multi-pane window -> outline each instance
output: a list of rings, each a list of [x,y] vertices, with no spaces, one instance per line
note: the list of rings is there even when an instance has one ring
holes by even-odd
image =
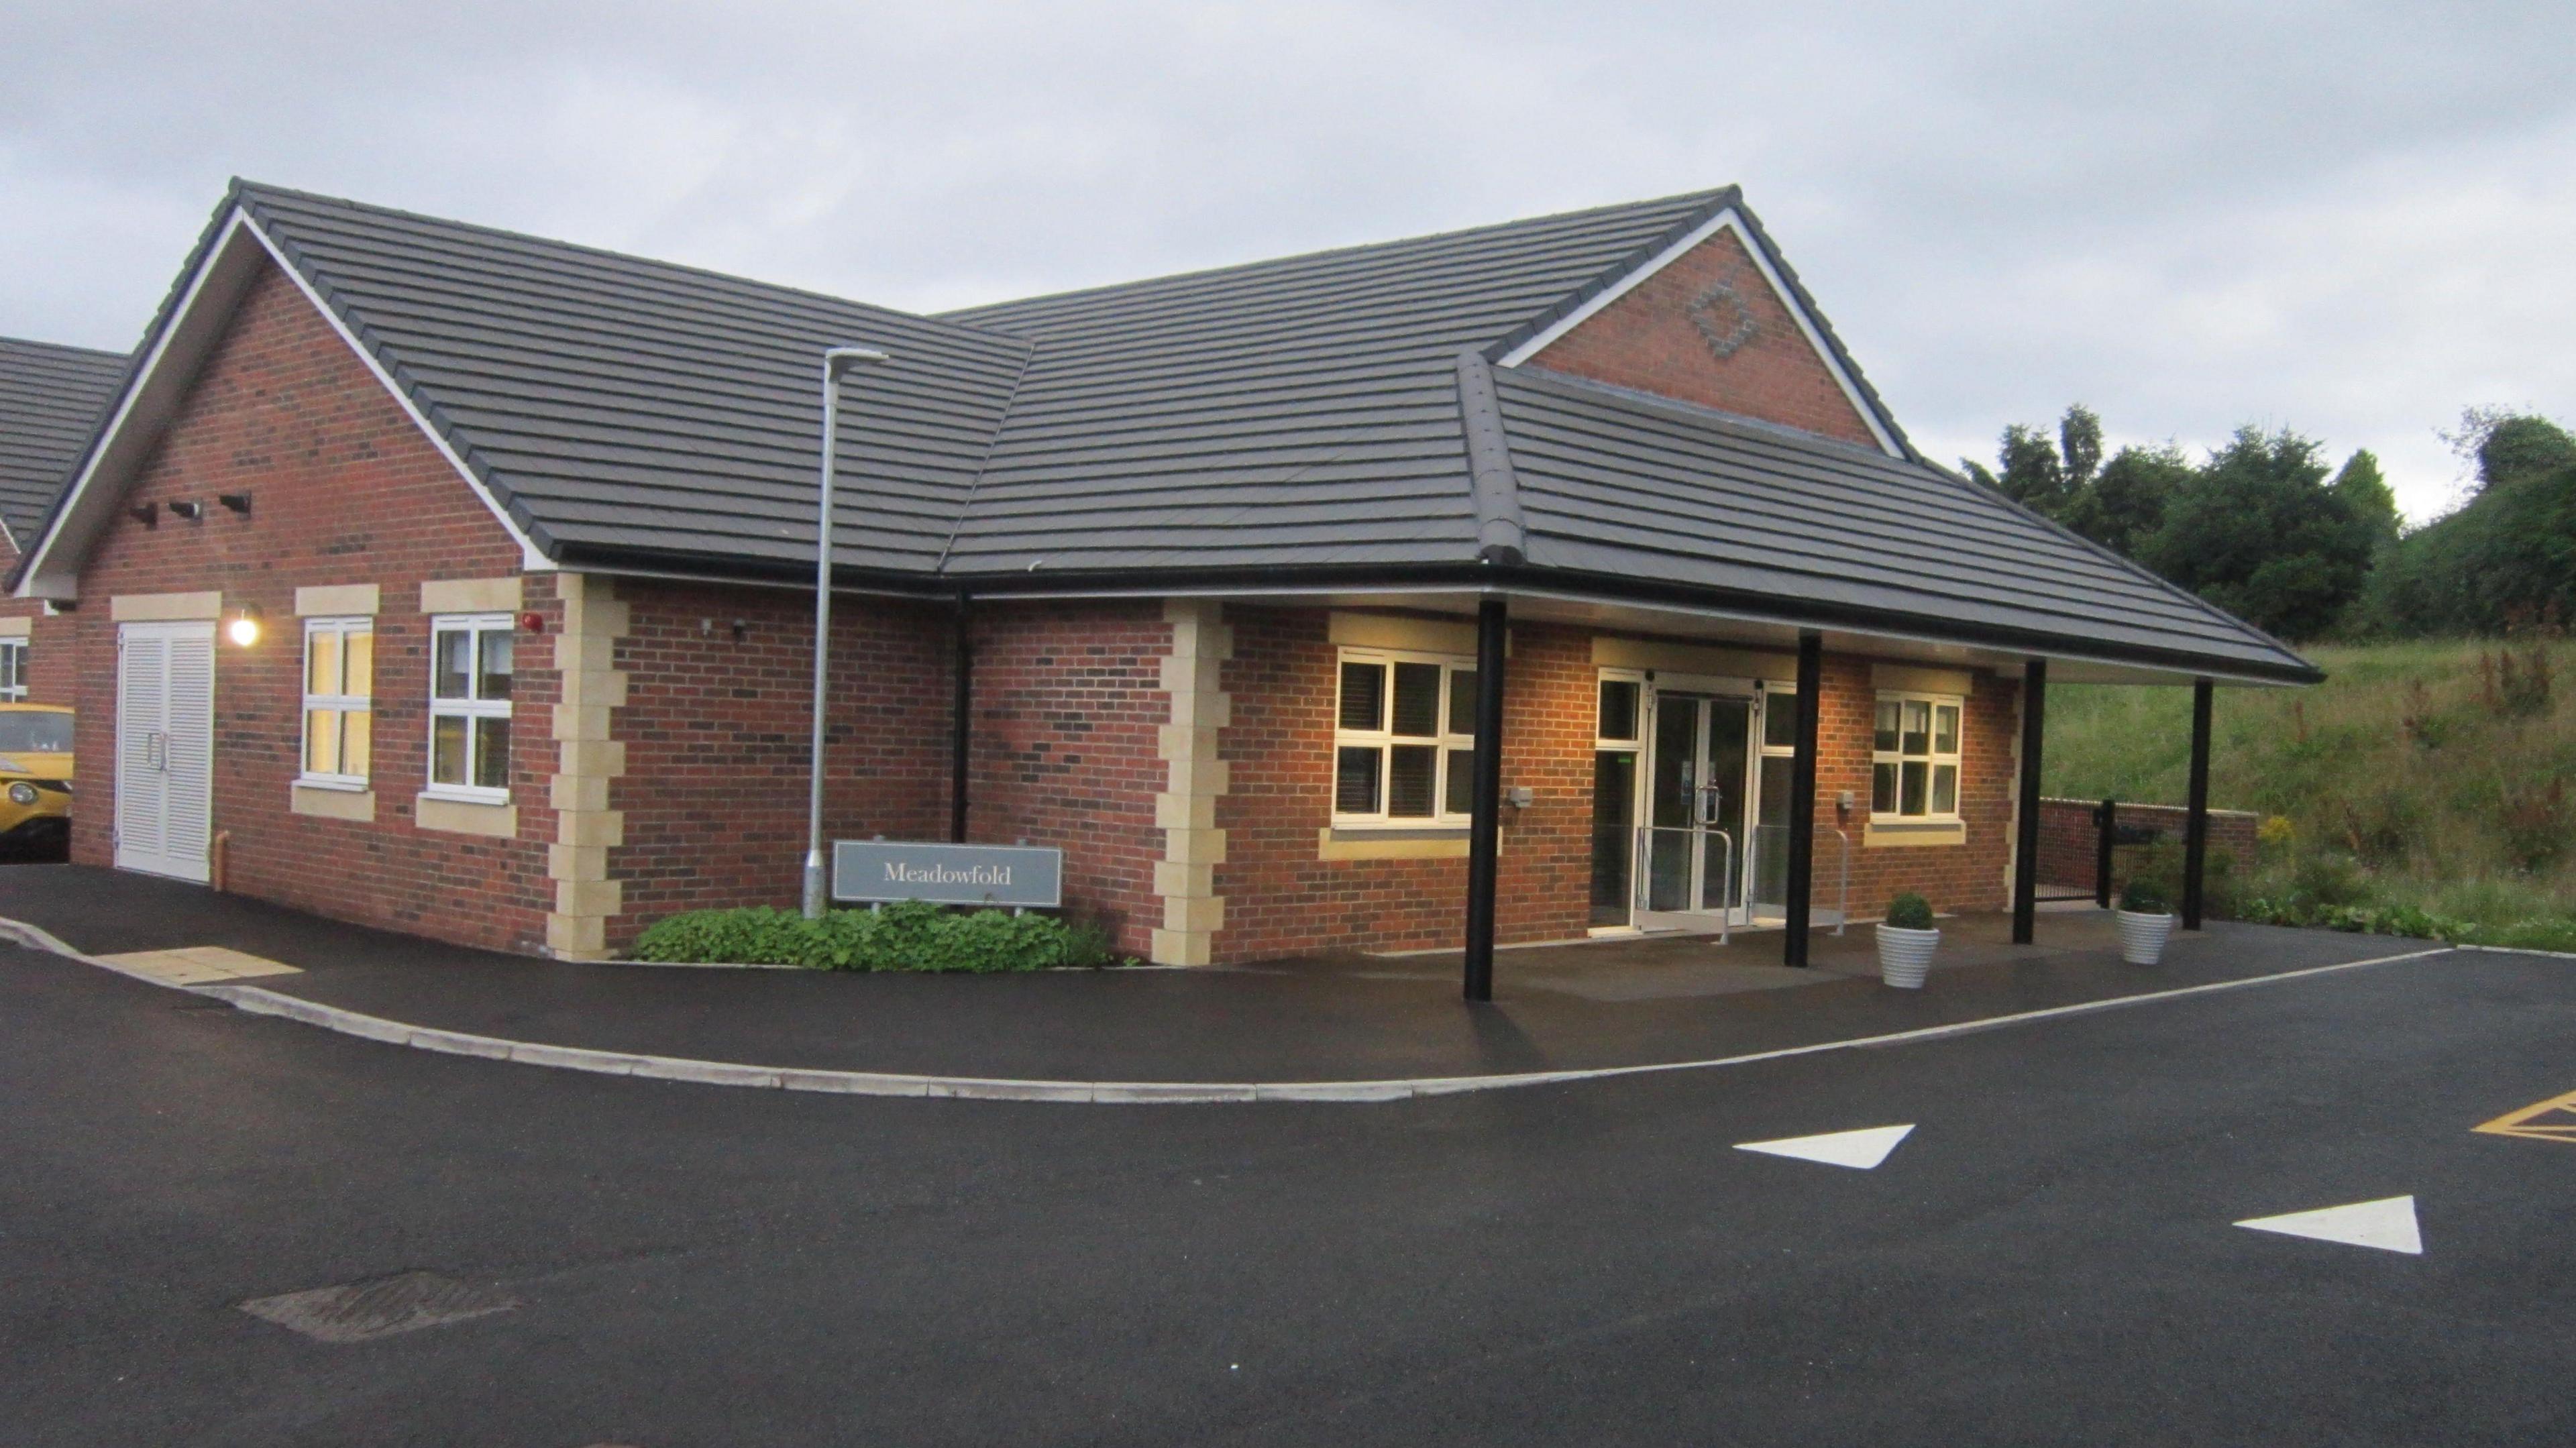
[[[1471,660],[1347,649],[1341,654],[1335,742],[1335,824],[1463,823],[1471,812],[1477,675]]]
[[[24,702],[29,698],[28,679],[29,644],[24,639],[0,640],[0,702]]]
[[[1879,693],[1877,697],[1873,757],[1872,811],[1874,815],[1897,818],[1954,818],[1957,813],[1960,764],[1961,701],[1952,696]]]
[[[362,788],[367,782],[371,757],[373,620],[368,618],[326,619],[307,619],[305,633],[302,775],[304,782]]]
[[[437,792],[496,801],[506,799],[509,786],[513,621],[509,615],[438,617],[432,627],[429,785]]]

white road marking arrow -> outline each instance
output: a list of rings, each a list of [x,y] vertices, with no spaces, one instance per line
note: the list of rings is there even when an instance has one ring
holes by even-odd
[[[2412,1195],[2239,1221],[2232,1225],[2250,1229],[2421,1256],[2423,1249]]]
[[[1905,1124],[1740,1144],[1735,1149],[1864,1170],[1876,1168],[1915,1127]]]

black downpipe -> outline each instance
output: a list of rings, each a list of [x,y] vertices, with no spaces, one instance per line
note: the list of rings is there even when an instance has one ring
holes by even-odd
[[[1478,661],[1463,994],[1469,1002],[1491,1002],[1497,890],[1502,733],[1507,623],[1506,603],[1498,598],[1487,598],[1479,604],[1477,642]]]
[[[1795,707],[1796,732],[1791,779],[1783,961],[1788,967],[1808,966],[1814,852],[1818,741],[1821,712],[1821,634],[1805,630],[1799,637]]]
[[[2021,751],[2015,843],[2012,940],[2018,944],[2030,944],[2034,939],[2047,661],[2035,658],[2027,661],[2023,682]]]
[[[2106,908],[2111,906],[2117,824],[2115,799],[2106,798],[2099,805],[2096,816],[2097,830],[2096,887],[2095,894],[2097,907]]]
[[[969,596],[961,591],[957,596],[953,622],[953,687],[951,757],[952,776],[950,834],[951,843],[965,843],[968,827],[973,661],[970,632],[971,608]]]
[[[2208,829],[2208,799],[2213,707],[2213,682],[2206,678],[2195,680],[2185,852],[2181,927],[2194,931],[2202,929]]]

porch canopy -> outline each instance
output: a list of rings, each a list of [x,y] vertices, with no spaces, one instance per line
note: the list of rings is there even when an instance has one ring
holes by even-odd
[[[2208,686],[2314,682],[2319,671],[2276,640],[1919,455],[1735,188],[926,316],[277,188],[235,182],[168,298],[109,416],[18,567],[19,595],[72,600],[84,555],[236,301],[265,266],[279,266],[334,321],[524,548],[531,566],[811,587],[815,555],[816,369],[826,347],[861,346],[891,355],[847,390],[839,437],[830,571],[838,589],[949,600],[1127,595],[1342,604],[1476,615],[1496,665],[1507,618],[1584,622],[1799,651],[1811,671],[1823,649],[2015,671],[2028,684],[2019,848],[2028,859],[2046,679],[2191,684]],[[1712,377],[1799,379],[1846,440],[1757,419],[1762,386],[1745,384],[1743,412],[1617,385],[1558,344],[1617,352],[1622,334],[1585,326],[1641,316]],[[1469,993],[1489,978],[1502,668],[1481,670],[1469,936]],[[1812,795],[1815,690],[1807,689],[1800,774]],[[1656,290],[1705,262],[1715,280]]]

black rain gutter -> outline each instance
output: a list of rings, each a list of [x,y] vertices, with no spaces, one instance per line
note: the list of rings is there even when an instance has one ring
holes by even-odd
[[[1778,596],[1520,564],[1461,562],[1394,565],[1310,565],[1152,570],[1056,570],[1041,567],[962,578],[904,570],[841,567],[834,575],[836,587],[945,603],[969,584],[977,601],[1000,601],[1016,596],[1135,595],[1193,592],[1447,587],[1463,591],[1518,589],[1576,595],[1606,601],[1724,610],[1750,622],[1884,634],[1892,632],[2017,654],[2056,654],[2188,674],[2211,674],[2292,684],[2316,684],[2326,676],[2318,668],[2225,658],[2065,635],[1819,602],[1788,605]],[[788,560],[759,564],[728,558],[566,543],[557,556],[561,568],[675,574],[697,581],[731,581],[811,588],[811,566]]]

